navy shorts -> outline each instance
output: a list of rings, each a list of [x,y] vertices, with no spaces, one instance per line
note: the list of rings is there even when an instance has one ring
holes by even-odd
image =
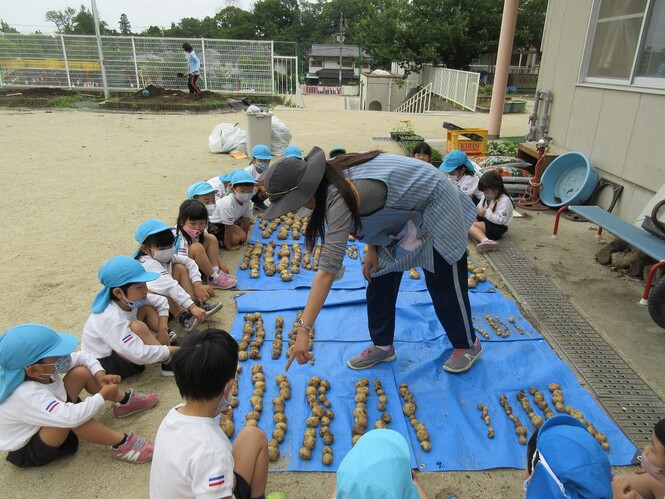
[[[485,230],[486,237],[492,240],[499,240],[505,233],[508,229],[508,227],[504,225],[499,225],[487,220],[483,217],[478,216],[477,220],[485,223],[486,231]]]
[[[140,373],[144,372],[146,366],[135,364],[123,358],[114,351],[112,351],[110,356],[98,359],[107,374],[113,374],[121,376],[123,380]]]
[[[57,448],[52,447],[44,443],[40,437],[39,432],[35,433],[24,447],[8,453],[6,460],[18,467],[22,468],[43,466],[58,458],[72,455],[77,452],[79,443],[78,437],[70,430],[64,442]]]
[[[233,493],[235,499],[251,499],[251,488],[247,481],[242,476],[235,472],[234,471],[235,481],[235,485]]]

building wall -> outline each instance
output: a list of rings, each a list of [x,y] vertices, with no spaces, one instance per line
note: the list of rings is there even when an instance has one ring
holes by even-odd
[[[361,76],[362,92],[360,107],[361,110],[370,110],[372,102],[377,102],[381,104],[381,111],[394,111],[405,100],[407,90],[406,86],[399,87],[395,82],[395,78],[387,77],[369,77],[364,74]]]
[[[602,177],[621,184],[625,187],[613,214],[633,223],[643,207],[665,182],[665,142],[663,138],[665,110],[665,95],[661,93],[642,93],[632,89],[610,88],[578,82],[591,11],[592,1],[582,2],[578,0],[549,0],[543,43],[543,54],[537,88],[552,91],[553,97],[551,108],[549,132],[556,144],[567,149],[580,151],[587,155]]]

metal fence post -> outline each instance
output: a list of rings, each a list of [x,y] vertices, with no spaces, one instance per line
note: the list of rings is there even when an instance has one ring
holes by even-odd
[[[204,90],[208,90],[207,79],[207,67],[205,53],[205,42],[203,38],[201,38],[201,54],[203,65],[203,74],[204,86]]]
[[[275,93],[275,79],[274,72],[275,74],[274,65],[274,59],[275,55],[274,50],[274,41],[271,41],[271,71],[272,91],[273,96]]]
[[[135,72],[136,84],[136,88],[139,89],[141,88],[139,74],[136,51],[134,35],[133,37],[132,35],[131,39],[133,58]]]
[[[70,73],[69,68],[64,39],[64,35],[60,34],[61,44],[63,56],[65,67],[68,84],[69,88],[72,88]]]

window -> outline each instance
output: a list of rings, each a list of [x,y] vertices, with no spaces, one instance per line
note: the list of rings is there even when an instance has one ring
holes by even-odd
[[[596,0],[591,20],[582,76],[584,82],[665,89],[665,0]]]
[[[310,66],[317,67],[323,67],[323,60],[319,59],[312,59],[310,63]]]

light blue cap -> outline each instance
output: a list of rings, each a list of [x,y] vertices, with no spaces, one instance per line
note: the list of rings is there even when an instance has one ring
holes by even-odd
[[[232,186],[240,184],[257,184],[257,182],[248,171],[244,170],[235,170],[232,175],[231,182]]]
[[[284,149],[284,157],[294,157],[300,159],[302,159],[302,150],[298,147],[294,145],[290,145]]]
[[[263,160],[272,160],[271,152],[269,147],[263,144],[256,144],[252,149],[252,158]]]
[[[526,494],[526,499],[554,498],[597,499],[613,497],[611,485],[612,478],[609,460],[606,453],[581,422],[569,415],[560,415],[547,420],[540,429],[537,437],[536,448],[539,460],[533,469],[533,473],[528,483]]]
[[[78,344],[78,339],[74,335],[67,333],[59,333],[46,326],[37,324],[24,324],[8,329],[0,338],[0,403],[4,402],[25,380],[25,368],[47,357],[60,357],[72,353]]]
[[[163,222],[159,220],[153,219],[149,219],[140,224],[135,233],[135,239],[139,244],[143,244],[147,237],[151,235],[159,233],[167,230],[171,230],[171,228]]]
[[[472,163],[468,158],[465,152],[461,150],[453,150],[448,153],[445,157],[443,162],[439,168],[443,172],[447,174],[452,172],[456,169],[461,166],[465,166],[469,171],[474,171],[474,167]]]
[[[188,187],[187,191],[187,195],[189,199],[193,199],[194,196],[199,196],[214,193],[215,189],[207,182],[201,181],[193,184]]]
[[[145,271],[144,267],[136,260],[125,256],[117,256],[106,262],[100,269],[98,273],[98,279],[104,287],[97,295],[93,301],[92,312],[97,314],[102,312],[108,307],[110,300],[111,289],[131,283],[141,283],[155,280],[160,277],[159,273]]]
[[[419,494],[412,480],[410,462],[410,452],[406,441],[402,435],[396,431],[385,429],[377,429],[369,432],[362,436],[341,462],[337,474],[336,499],[382,499],[386,498],[419,499]]]
[[[341,146],[334,146],[329,152],[329,156],[331,156],[336,153],[340,154],[344,154],[347,152],[345,148]]]
[[[220,181],[224,182],[224,183],[228,182],[232,182],[231,181],[233,174],[239,171],[244,171],[244,169],[240,168],[236,169],[235,169],[229,173],[221,174],[219,177]]]

